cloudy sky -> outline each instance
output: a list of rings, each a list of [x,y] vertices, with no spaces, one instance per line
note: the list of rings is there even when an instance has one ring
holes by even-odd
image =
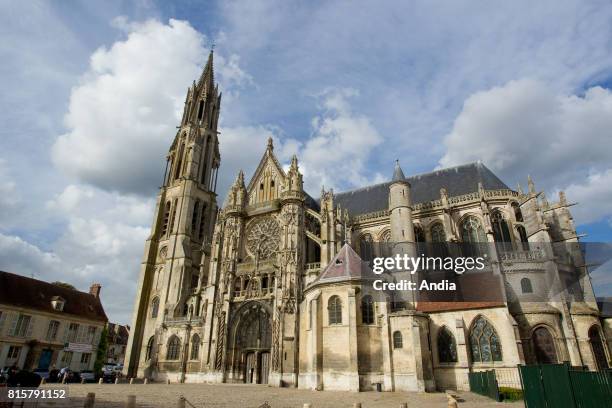
[[[569,200],[581,203],[572,210],[580,230],[590,241],[611,241],[612,229],[612,5],[607,1],[523,1],[297,2],[240,1],[206,2],[186,1],[24,2],[0,0],[0,259],[0,269],[48,280],[65,280],[85,290],[93,280],[101,282],[104,305],[112,321],[129,323],[143,246],[151,224],[154,199],[162,177],[165,154],[173,138],[187,87],[199,75],[211,44],[215,42],[216,76],[224,95],[221,113],[221,193],[241,167],[249,174],[255,167],[269,135],[274,137],[279,158],[285,162],[294,152],[299,155],[308,190],[316,196],[322,184],[340,191],[387,179],[397,157],[407,175],[481,159],[509,185],[524,184],[529,173],[551,199],[564,189]],[[598,275],[598,294],[612,295],[612,278]]]

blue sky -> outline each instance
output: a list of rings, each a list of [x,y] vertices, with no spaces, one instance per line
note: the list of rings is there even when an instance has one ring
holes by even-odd
[[[274,137],[277,155],[284,161],[297,152],[308,190],[316,196],[322,184],[340,191],[387,179],[397,157],[407,175],[481,159],[509,185],[525,184],[528,173],[552,201],[560,189],[580,204],[572,208],[579,231],[588,234],[587,240],[608,242],[612,236],[612,36],[612,6],[606,1],[528,1],[296,2],[164,2],[140,1],[72,2],[0,1],[0,83],[0,118],[4,126],[0,132],[0,268],[49,280],[63,279],[85,290],[93,280],[101,281],[107,310],[114,321],[129,322],[143,243],[149,231],[156,190],[162,177],[165,153],[173,137],[187,86],[199,75],[211,44],[215,42],[216,75],[224,95],[221,113],[222,192],[241,167],[249,174],[255,167],[269,135]],[[602,275],[597,282],[600,293],[612,295],[611,278]]]

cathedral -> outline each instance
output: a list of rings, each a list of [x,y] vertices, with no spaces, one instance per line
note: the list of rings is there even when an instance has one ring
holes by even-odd
[[[564,192],[551,203],[529,178],[527,191],[513,190],[479,162],[406,177],[398,162],[390,171],[390,181],[346,192],[322,191],[317,199],[305,192],[297,156],[284,168],[276,158],[272,140],[261,147],[262,157],[253,175],[238,173],[221,206],[217,201],[217,176],[221,163],[219,144],[224,142],[217,128],[222,97],[214,78],[212,51],[200,78],[188,88],[182,120],[168,154],[163,184],[159,191],[151,233],[146,241],[125,364],[127,376],[172,382],[251,383],[319,390],[431,391],[449,389],[469,389],[467,373],[495,368],[496,372],[516,376],[518,364],[566,362],[595,369],[608,368],[610,352],[589,279],[578,252],[560,257],[553,244],[579,242]],[[417,243],[460,244],[483,243],[491,248],[486,266],[500,283],[499,298],[434,301],[410,298],[400,301],[373,293],[371,259]],[[475,290],[487,291],[484,281],[473,281]],[[553,288],[555,296],[537,297]],[[579,270],[578,279],[567,279]]]

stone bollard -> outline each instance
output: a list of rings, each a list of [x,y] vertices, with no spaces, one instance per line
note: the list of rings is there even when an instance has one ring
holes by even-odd
[[[130,378],[129,383],[130,385],[133,384],[134,380],[134,378]]]
[[[145,378],[143,384],[146,385],[148,384],[148,380],[149,379]]]
[[[181,395],[179,398],[177,406],[177,408],[185,408],[186,406],[186,401],[185,397]]]
[[[401,403],[400,406],[400,408],[408,408],[408,404],[406,403]]]
[[[353,408],[361,408],[361,403],[357,402],[353,404]]]
[[[81,378],[81,384],[85,384],[86,382],[85,378]]]
[[[125,407],[126,408],[136,408],[136,396],[134,395],[128,395],[127,400]]]
[[[304,403],[303,406],[303,408],[312,408],[312,404],[310,403]]]
[[[448,396],[448,408],[458,408],[457,401],[453,396],[449,395]]]
[[[88,393],[84,404],[84,408],[94,408],[95,400],[95,393]]]
[[[114,381],[115,384],[119,384],[119,379],[117,376],[115,379],[115,383]]]
[[[42,385],[46,384],[46,380],[47,379],[43,378],[42,377],[40,385],[41,384]]]
[[[168,384],[170,384],[170,379],[167,379],[166,382]]]
[[[103,384],[103,378],[99,378],[98,384]]]

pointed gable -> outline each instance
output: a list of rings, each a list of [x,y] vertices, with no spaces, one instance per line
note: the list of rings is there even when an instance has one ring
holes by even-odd
[[[365,261],[364,262],[349,244],[345,244],[329,264],[312,284],[313,285],[346,281],[357,280],[365,280],[376,279],[376,276]]]
[[[271,138],[269,138],[266,150],[255,172],[248,185],[247,189],[250,205],[271,201],[279,198],[282,188],[286,181],[286,174],[274,154],[273,149],[273,143]]]

